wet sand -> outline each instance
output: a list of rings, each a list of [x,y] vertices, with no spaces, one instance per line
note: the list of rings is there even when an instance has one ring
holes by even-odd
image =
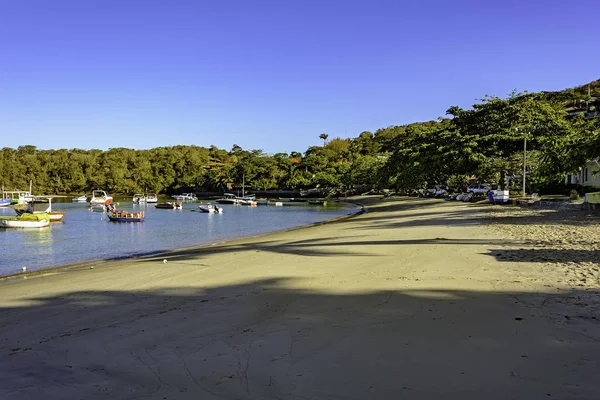
[[[597,376],[600,371],[600,327],[595,302],[599,285],[592,272],[598,263],[598,249],[579,242],[578,231],[595,229],[582,214],[547,227],[546,232],[572,228],[573,235],[556,234],[568,242],[559,245],[539,236],[541,231],[519,231],[548,218],[519,214],[519,209],[504,210],[435,200],[361,198],[370,212],[337,222],[203,248],[189,249],[145,258],[114,261],[95,268],[18,280],[0,286],[0,398],[15,399],[133,399],[137,398],[160,399],[509,399],[585,399],[600,398]]]

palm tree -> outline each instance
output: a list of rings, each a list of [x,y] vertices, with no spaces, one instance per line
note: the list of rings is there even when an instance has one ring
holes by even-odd
[[[324,140],[324,146],[325,146],[327,141],[328,135],[329,134],[323,133],[321,134],[320,134],[319,138],[323,140]]]

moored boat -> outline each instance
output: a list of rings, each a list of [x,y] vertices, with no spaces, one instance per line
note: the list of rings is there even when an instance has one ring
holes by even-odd
[[[174,198],[174,199],[181,202],[186,201],[196,201],[198,200],[195,194],[191,193],[183,193],[180,195],[175,195],[171,197]]]
[[[31,202],[20,204],[16,204],[11,206],[19,216],[26,214],[48,214],[51,222],[56,222],[60,221],[65,217],[66,213],[64,212],[52,211],[52,197],[44,197],[42,196],[34,198]]]
[[[95,212],[102,212],[102,213],[110,211],[111,209],[112,204],[108,205],[102,204],[95,204],[90,206],[89,210]]]
[[[238,204],[239,200],[236,195],[228,193],[224,193],[222,198],[215,200],[217,203],[224,204]]]
[[[108,219],[113,222],[143,222],[145,219],[145,215],[144,211],[134,212],[129,212],[121,210],[113,210],[109,216],[108,214]]]
[[[151,193],[151,194],[146,195],[146,203],[158,203],[158,198],[156,194],[155,193]]]
[[[182,203],[178,201],[174,201],[176,202],[171,202],[159,203],[155,205],[155,208],[164,209],[182,209]]]
[[[87,200],[87,195],[85,194],[82,195],[77,197],[73,197],[71,200],[73,201],[71,202],[86,202]]]
[[[241,205],[251,206],[255,206],[257,205],[256,196],[257,195],[251,194],[249,195],[248,195],[238,198],[238,204]]]
[[[210,203],[205,204],[207,205],[202,205],[198,206],[198,211],[205,213],[216,213],[214,214],[222,213],[223,211],[223,209],[217,206],[214,206]]]
[[[52,211],[48,213],[50,220],[50,222],[57,222],[62,221],[66,214],[65,212]]]
[[[46,213],[38,213],[34,214],[30,213],[23,213],[22,215],[16,216],[0,216],[0,227],[5,228],[40,228],[47,227],[50,223],[50,216]]]
[[[145,194],[134,194],[132,201],[135,204],[142,204],[146,203],[147,199]]]
[[[101,190],[94,190],[92,193],[92,197],[90,201],[90,205],[101,204],[107,205],[113,203],[113,197],[109,196],[105,191]]]

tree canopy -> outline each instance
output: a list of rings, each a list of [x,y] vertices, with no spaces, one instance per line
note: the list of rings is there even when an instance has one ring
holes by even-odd
[[[6,147],[0,150],[0,184],[7,190],[24,189],[32,181],[38,193],[55,194],[88,192],[99,187],[114,193],[154,192],[168,193],[198,190],[221,191],[244,182],[247,188],[256,190],[331,187],[346,189],[361,185],[407,189],[439,184],[465,185],[469,180],[492,181],[508,186],[522,175],[523,149],[527,141],[527,167],[531,182],[546,183],[559,180],[567,173],[582,167],[588,160],[600,157],[600,118],[590,118],[598,115],[600,84],[599,80],[584,86],[559,92],[522,93],[514,92],[503,98],[488,95],[466,110],[453,105],[446,112],[446,116],[437,120],[382,128],[374,132],[362,131],[353,139],[329,138],[329,134],[321,133],[322,145],[312,146],[302,152],[266,154],[260,149],[248,150],[234,144],[230,151],[211,146],[182,145],[142,150],[111,148],[105,151],[96,149],[69,149],[41,150],[31,145],[20,146],[16,149]]]

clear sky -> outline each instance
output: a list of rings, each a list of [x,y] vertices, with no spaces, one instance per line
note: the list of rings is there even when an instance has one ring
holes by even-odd
[[[176,145],[216,146],[228,150],[236,143],[245,149],[261,149],[268,153],[302,151],[320,143],[321,132],[333,137],[356,137],[361,131],[438,118],[452,105],[468,107],[486,94],[504,96],[514,89],[532,91],[565,89],[600,78],[600,1],[594,0],[411,1],[351,0],[170,0],[0,0],[0,148],[32,144],[41,149],[125,147],[139,149]]]

